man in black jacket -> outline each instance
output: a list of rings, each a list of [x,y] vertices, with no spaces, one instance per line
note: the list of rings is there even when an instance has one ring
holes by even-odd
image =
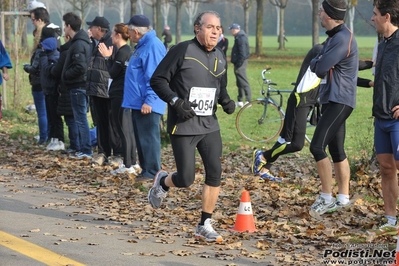
[[[87,116],[87,104],[88,102],[86,92],[86,74],[90,57],[90,40],[87,33],[81,27],[82,20],[75,13],[70,12],[63,15],[64,27],[64,34],[69,36],[71,44],[66,57],[62,73],[62,82],[70,91],[72,111],[76,122],[79,136],[80,151],[70,157],[80,159],[92,159],[92,153],[90,139],[90,131]]]
[[[155,175],[153,187],[149,190],[148,199],[153,208],[159,208],[170,187],[189,187],[195,180],[195,154],[197,149],[203,160],[206,174],[202,194],[202,211],[200,221],[196,228],[195,236],[206,240],[220,242],[224,240],[212,227],[211,218],[219,195],[222,170],[221,166],[222,144],[219,125],[216,115],[217,103],[221,105],[224,111],[231,115],[235,109],[235,102],[230,99],[226,88],[227,84],[225,79],[227,62],[222,51],[216,47],[221,32],[220,15],[213,11],[206,11],[199,14],[194,23],[195,38],[178,44],[168,52],[155,71],[151,79],[151,86],[162,100],[169,103],[167,124],[176,164],[177,172],[171,173],[161,170]]]
[[[241,107],[246,103],[251,101],[251,89],[247,77],[246,70],[248,63],[248,59],[250,55],[249,45],[247,36],[245,32],[241,29],[239,24],[233,23],[229,28],[231,33],[234,37],[234,43],[231,54],[231,62],[234,66],[234,73],[236,77],[236,84],[238,88],[238,94],[236,106]],[[244,99],[246,101],[244,104]]]
[[[102,165],[107,161],[113,150],[114,155],[122,156],[122,147],[119,135],[117,132],[115,123],[110,119],[111,105],[108,93],[108,89],[110,76],[108,70],[106,60],[109,58],[104,58],[98,50],[98,44],[103,43],[108,47],[112,46],[111,32],[108,20],[103,17],[98,16],[92,21],[87,23],[91,32],[93,41],[91,45],[91,56],[87,73],[87,94],[90,98],[92,117],[96,126],[98,149],[98,154],[93,158],[93,162]]]

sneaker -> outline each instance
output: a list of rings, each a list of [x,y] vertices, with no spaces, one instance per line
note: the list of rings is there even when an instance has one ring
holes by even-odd
[[[383,224],[376,229],[367,231],[370,233],[372,233],[378,236],[387,235],[394,235],[392,236],[398,235],[398,228],[397,224],[395,225],[393,225],[388,223],[386,218],[383,218],[382,221]]]
[[[244,103],[242,102],[236,102],[236,107],[240,108],[244,106]]]
[[[46,144],[47,140],[41,140],[39,139],[36,144],[39,146],[41,146],[45,144]]]
[[[47,145],[46,150],[52,150],[52,148],[55,144],[56,146],[56,140],[58,143],[58,139],[52,138],[51,139],[51,140],[49,144]]]
[[[56,142],[55,142],[53,146],[49,149],[53,151],[61,150],[65,150],[65,146],[63,142],[62,141],[58,141]]]
[[[328,212],[332,212],[336,211],[337,207],[335,199],[334,201],[333,199],[331,203],[326,203],[324,198],[320,196],[316,199],[316,201],[311,205],[310,210],[310,212],[313,212],[319,214],[317,215],[321,215]]]
[[[273,176],[270,172],[271,171],[267,171],[267,172],[260,173],[259,182],[264,182],[266,180],[278,182],[282,182],[283,180],[282,178]]]
[[[108,157],[108,162],[111,166],[120,168],[120,167],[124,166],[123,162],[123,158],[119,156],[112,156]]]
[[[105,155],[101,153],[102,154],[99,154],[95,155],[92,159],[92,163],[96,164],[100,166],[104,165],[104,163],[108,162],[108,161]]]
[[[142,172],[142,169],[139,164],[138,165],[137,163],[133,165],[133,167],[138,175],[140,173]]]
[[[205,220],[204,225],[197,225],[195,233],[195,238],[198,239],[204,239],[209,242],[223,242],[223,240],[222,236],[217,233],[213,228],[212,225],[214,222],[215,221],[209,218]]]
[[[163,200],[166,196],[168,192],[164,190],[160,184],[160,182],[161,178],[169,176],[167,175],[169,174],[165,171],[161,170],[159,171],[158,171],[154,178],[154,182],[152,188],[149,190],[148,195],[148,200],[150,204],[153,208],[159,208]]]
[[[72,154],[68,157],[75,159],[81,160],[82,159],[92,159],[93,157],[93,155],[91,154],[87,154],[80,152],[75,153],[73,156]]]
[[[62,150],[61,153],[63,154],[73,154],[77,152],[76,150],[69,148],[65,150]]]
[[[111,174],[116,175],[116,174],[120,174],[124,173],[136,175],[136,176],[138,175],[134,167],[132,166],[128,168],[123,164],[121,164],[119,168],[116,169],[111,171]]]
[[[260,150],[255,149],[253,152],[252,160],[251,171],[254,174],[259,174],[261,169],[266,165],[266,161],[261,158],[262,154],[262,151]]]

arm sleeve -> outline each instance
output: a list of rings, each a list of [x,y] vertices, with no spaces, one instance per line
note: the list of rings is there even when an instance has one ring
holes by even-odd
[[[185,53],[187,49],[188,43],[184,42],[176,45],[168,52],[164,58],[160,63],[154,72],[151,78],[150,82],[151,86],[154,91],[162,100],[166,102],[170,102],[174,97],[179,96],[169,85],[172,79],[176,74],[180,68],[183,62]]]

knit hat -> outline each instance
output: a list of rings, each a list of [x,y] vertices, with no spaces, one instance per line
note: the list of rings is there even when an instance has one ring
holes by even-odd
[[[61,32],[60,27],[52,23],[43,27],[42,29],[40,41],[42,41],[46,39],[51,37],[55,37],[57,40],[61,36]]]
[[[108,28],[109,30],[109,24],[110,24],[106,18],[98,16],[96,16],[94,20],[91,22],[86,22],[90,27],[93,26],[98,26],[102,28]]]
[[[345,18],[346,12],[346,8],[344,9],[338,8],[331,5],[328,0],[324,0],[322,3],[323,8],[325,13],[330,17],[335,20],[344,20]]]
[[[139,15],[134,15],[129,21],[129,22],[124,24],[129,25],[133,25],[137,27],[149,27],[150,25],[150,21],[148,17],[142,14],[137,14]]]

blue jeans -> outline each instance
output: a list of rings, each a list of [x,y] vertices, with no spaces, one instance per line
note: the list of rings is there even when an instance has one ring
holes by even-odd
[[[45,96],[43,92],[41,91],[32,91],[32,93],[36,110],[38,119],[39,133],[40,137],[40,141],[47,141],[48,137],[48,122],[46,108],[45,100]]]
[[[133,126],[134,132],[140,165],[142,169],[141,176],[147,177],[154,178],[155,174],[161,169],[161,161],[160,157],[161,151],[160,123],[161,115],[156,113],[142,114],[140,110],[132,110],[132,116]]]
[[[65,115],[64,118],[66,124],[68,128],[68,136],[70,143],[69,148],[78,151],[80,151],[80,144],[78,130],[77,125],[73,116],[74,115]]]
[[[87,118],[87,109],[88,99],[86,95],[86,89],[77,88],[70,90],[71,101],[71,105],[77,128],[79,138],[80,148],[81,152],[88,155],[92,155],[90,140],[90,131]]]

